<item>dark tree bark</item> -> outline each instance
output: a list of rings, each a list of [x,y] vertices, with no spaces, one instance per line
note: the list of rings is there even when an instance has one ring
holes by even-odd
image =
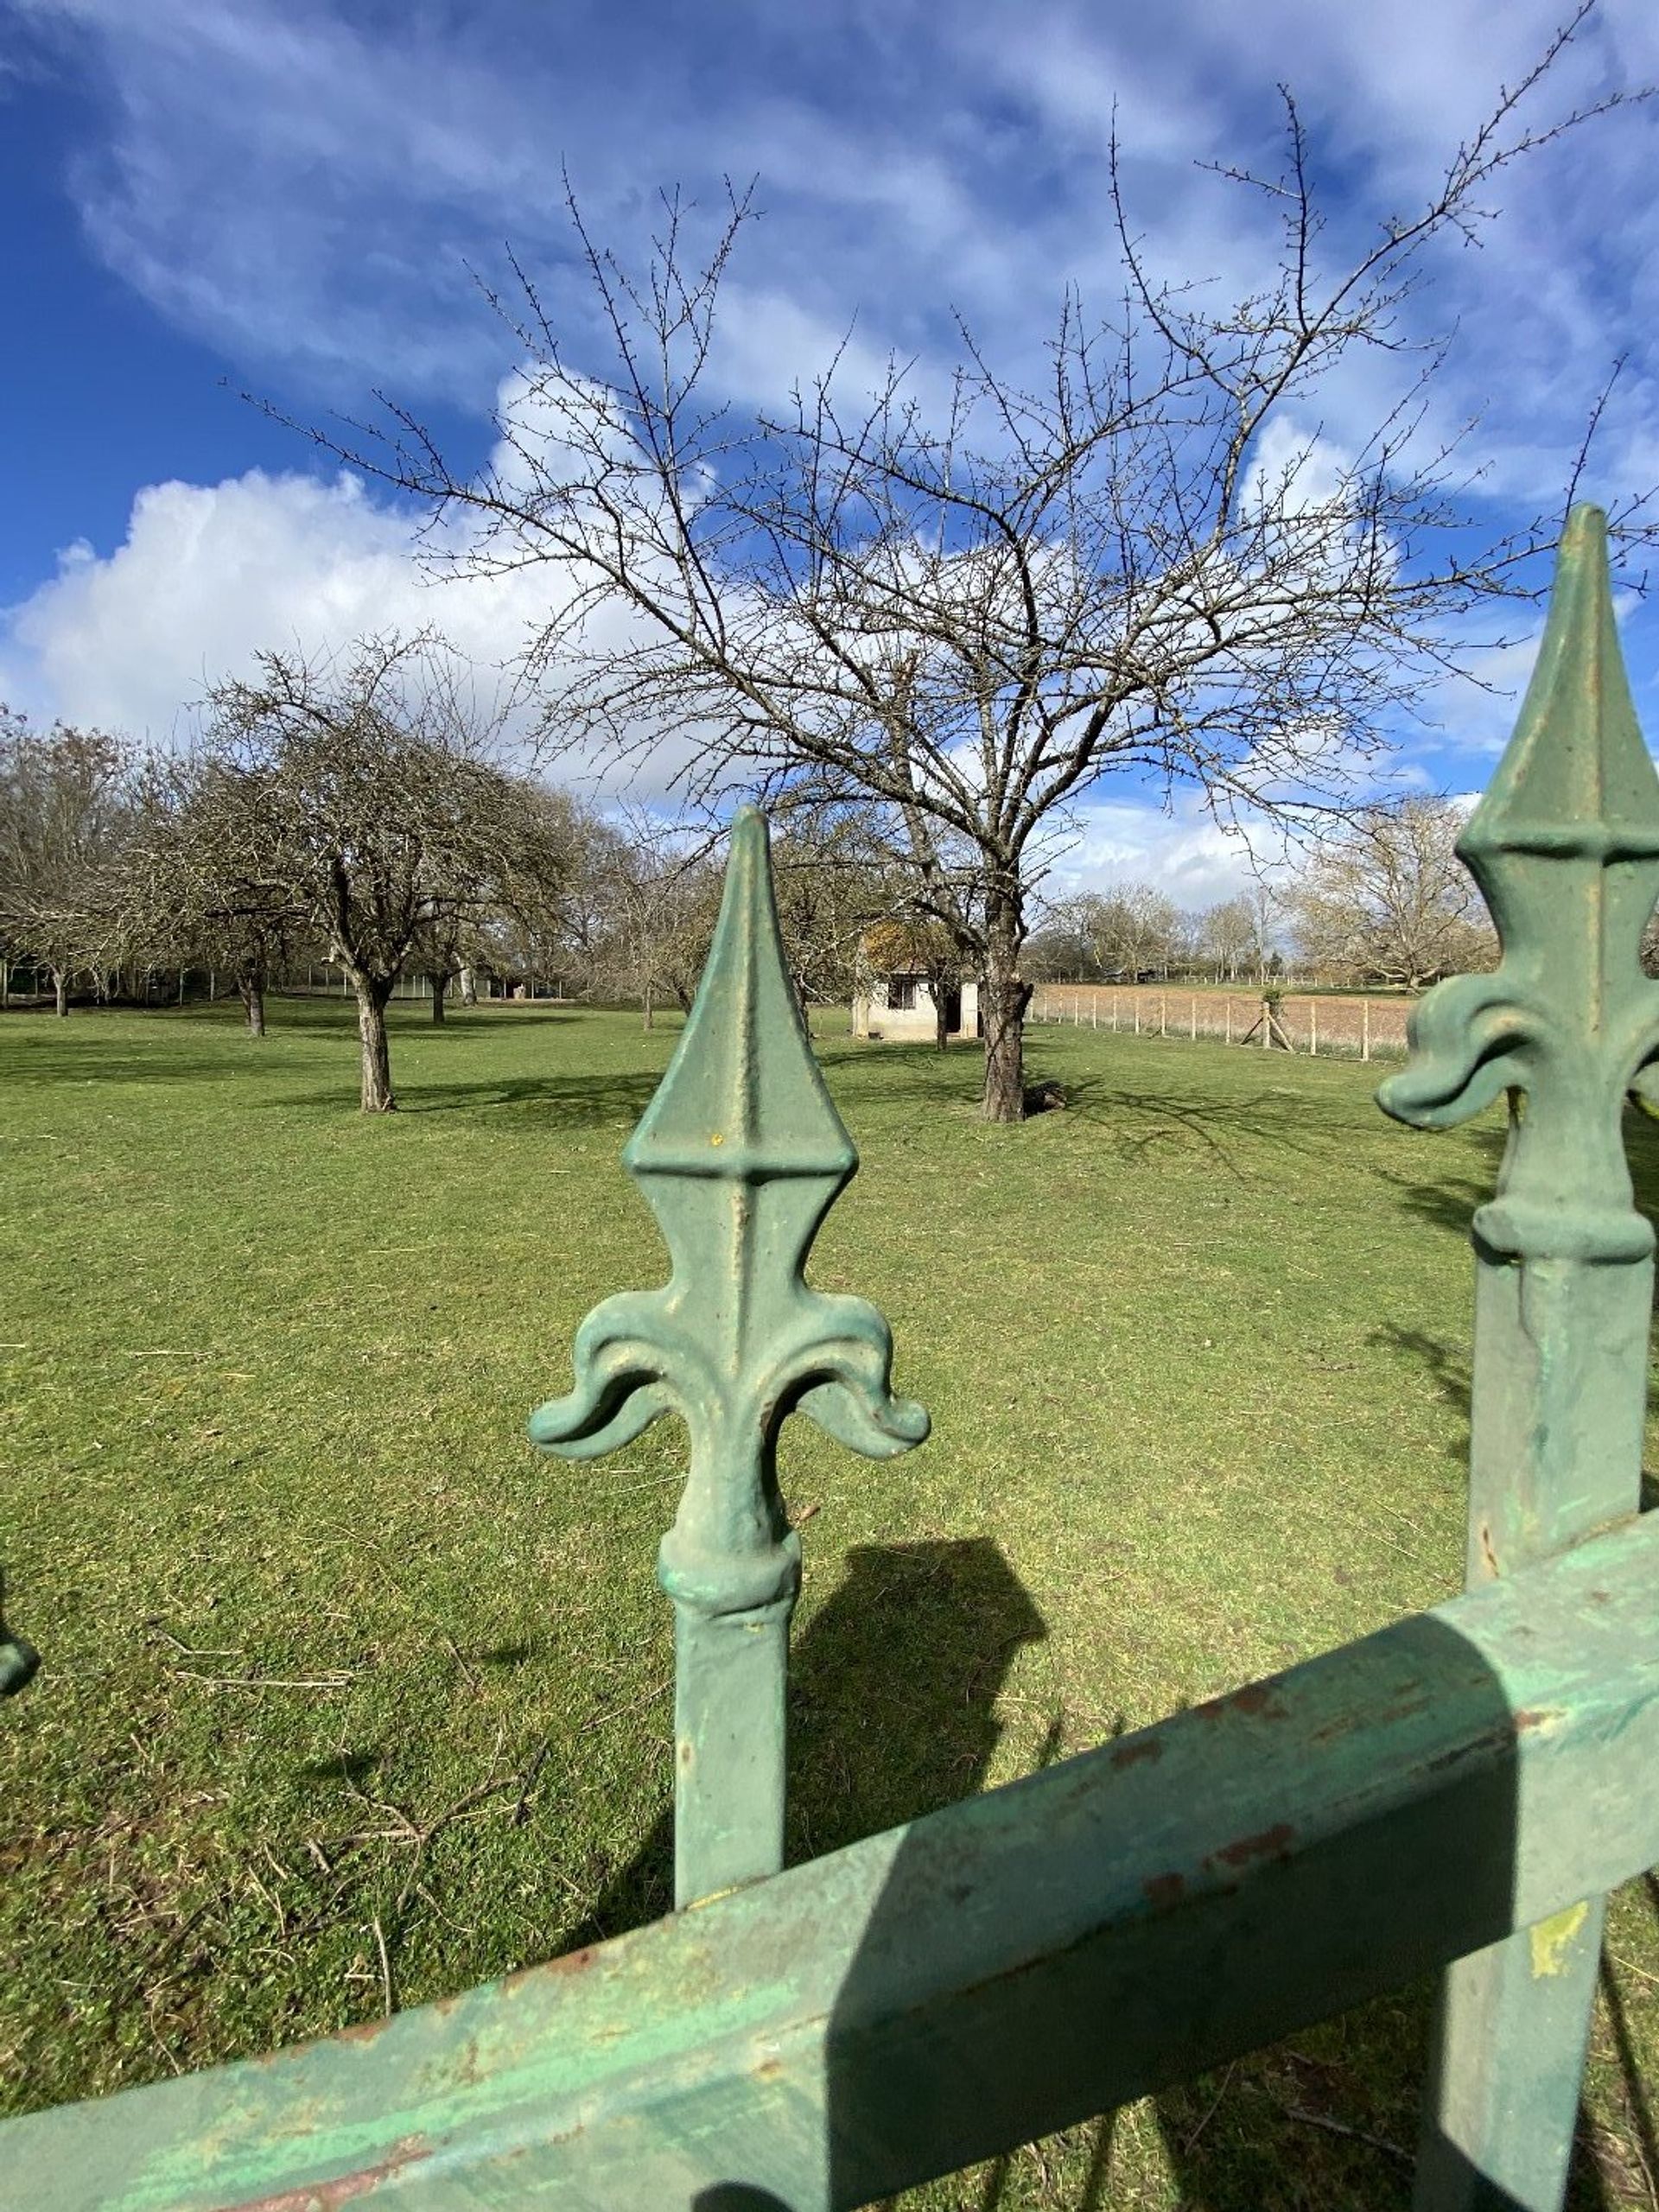
[[[982,1019],[986,1046],[986,1077],[983,1106],[984,1119],[997,1122],[1019,1122],[1026,1118],[1022,1027],[1033,988],[1020,976],[1019,964],[1025,931],[1018,892],[994,890],[987,901],[986,941],[987,957],[981,986]]]
[[[364,1112],[391,1112],[397,1108],[391,1084],[385,1009],[391,991],[391,981],[372,977],[353,978],[357,998],[361,1051],[361,1108]]]
[[[247,1028],[251,1036],[262,1039],[266,1033],[264,999],[265,985],[264,975],[256,969],[238,974],[237,988],[245,1010]]]
[[[431,988],[431,1020],[435,1025],[443,1025],[446,1020],[446,996],[450,979],[447,972],[429,971],[428,979]]]

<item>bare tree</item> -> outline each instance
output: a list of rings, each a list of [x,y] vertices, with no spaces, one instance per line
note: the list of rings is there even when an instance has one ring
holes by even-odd
[[[1242,969],[1260,963],[1264,956],[1255,910],[1250,899],[1242,896],[1212,905],[1198,917],[1198,938],[1201,953],[1215,968],[1217,981],[1237,982]]]
[[[206,753],[153,756],[143,766],[132,827],[116,874],[123,938],[149,962],[204,966],[230,973],[243,1006],[250,1035],[265,1035],[267,988],[289,957],[307,918],[284,876],[281,830],[269,768]]]
[[[1530,124],[1522,112],[1595,3],[1585,0],[1517,86],[1503,89],[1414,213],[1388,216],[1350,259],[1330,251],[1302,122],[1287,94],[1283,168],[1221,173],[1281,219],[1279,250],[1236,306],[1154,275],[1113,169],[1122,304],[1100,321],[1067,296],[1035,385],[993,365],[967,328],[948,397],[931,407],[896,366],[874,398],[849,404],[834,372],[747,426],[705,397],[721,280],[750,209],[743,197],[702,258],[673,199],[645,268],[629,269],[572,217],[609,346],[597,370],[570,361],[528,275],[498,304],[529,365],[498,416],[499,459],[476,478],[456,474],[424,427],[397,407],[354,444],[324,443],[398,486],[483,521],[467,565],[490,574],[552,563],[557,606],[530,655],[560,735],[634,760],[675,747],[682,787],[705,800],[741,784],[769,799],[800,786],[874,799],[901,823],[925,898],[980,968],[987,1052],[985,1114],[1003,1122],[1023,1116],[1024,950],[1033,883],[1064,813],[1108,770],[1196,787],[1212,812],[1287,815],[1351,804],[1389,716],[1455,662],[1468,618],[1531,589],[1534,558],[1559,536],[1558,507],[1496,537],[1480,530],[1458,451],[1436,442],[1425,402],[1446,348],[1429,347],[1351,450],[1337,451],[1310,431],[1331,377],[1357,353],[1405,353],[1402,311],[1445,234],[1474,234],[1499,173],[1621,99]],[[941,850],[954,839],[974,855],[969,901]],[[1626,535],[1646,529],[1647,493],[1615,513]],[[632,644],[594,619],[620,607],[632,618]]]
[[[1304,874],[1282,895],[1303,959],[1332,978],[1421,988],[1445,975],[1490,966],[1497,950],[1479,893],[1453,848],[1465,817],[1445,798],[1414,797],[1359,814],[1339,836],[1324,842],[1310,855]]]
[[[570,931],[573,889],[583,877],[586,846],[595,832],[589,818],[568,794],[528,777],[512,777],[511,792],[499,791],[492,866],[471,897],[434,900],[411,944],[409,964],[429,982],[432,1022],[445,1022],[448,989],[457,976],[462,979],[463,1003],[469,977],[480,968],[532,967],[538,948],[543,960],[564,948]]]
[[[422,938],[454,918],[484,911],[498,895],[522,827],[523,791],[486,757],[490,736],[454,658],[429,638],[362,643],[344,662],[314,664],[284,653],[261,654],[257,681],[230,680],[212,689],[209,750],[219,768],[257,802],[249,817],[263,875],[321,937],[357,995],[361,1053],[361,1105],[366,1112],[394,1109],[385,1013],[393,987]]]
[[[120,929],[111,880],[133,817],[132,764],[127,746],[112,735],[57,724],[44,733],[35,730],[24,716],[0,706],[0,931],[9,959],[26,958],[51,974],[58,1015],[67,1014],[69,986],[79,974],[99,975],[120,950]]]

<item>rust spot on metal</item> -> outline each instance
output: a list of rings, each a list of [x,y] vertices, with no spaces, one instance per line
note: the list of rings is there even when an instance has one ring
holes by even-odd
[[[373,2192],[383,2183],[394,2179],[403,2169],[430,2155],[430,2147],[424,2137],[410,2136],[400,2139],[385,2157],[369,2167],[326,2181],[313,2183],[253,2200],[245,2200],[232,2212],[335,2212],[334,2209]]]
[[[1245,1866],[1254,1859],[1284,1856],[1296,1833],[1290,1824],[1281,1822],[1262,1832],[1239,1839],[1212,1854],[1211,1864],[1217,1860],[1234,1867]]]
[[[556,1958],[548,1963],[547,1972],[566,1974],[584,1971],[594,1963],[598,1955],[598,1946],[588,1946]]]
[[[1500,1571],[1489,1524],[1484,1521],[1479,1524],[1478,1534],[1479,1544],[1483,1560],[1490,1575],[1497,1577]]]
[[[780,2059],[774,2056],[763,2060],[753,2069],[756,2079],[765,2082],[769,2082],[780,2076],[784,2070],[783,2064]]]
[[[1157,1910],[1166,1909],[1177,1904],[1184,1895],[1185,1888],[1185,1877],[1177,1871],[1146,1879],[1142,1885],[1143,1891],[1151,1905]]]
[[[1163,1745],[1154,1736],[1136,1741],[1133,1740],[1115,1749],[1111,1754],[1111,1764],[1115,1769],[1124,1769],[1142,1762],[1156,1763],[1163,1755]]]
[[[1515,1729],[1519,1732],[1539,1728],[1546,1728],[1560,1719],[1559,1713],[1550,1709],[1520,1708],[1513,1715]]]
[[[1274,1682],[1249,1684],[1233,1693],[1203,1702],[1191,1709],[1197,1716],[1210,1720],[1220,1719],[1230,1708],[1249,1716],[1280,1720],[1288,1717],[1287,1709],[1278,1698]]]
[[[368,2044],[376,2040],[391,2024],[391,2016],[382,2016],[353,2025],[338,2032],[333,2041],[359,2044]]]

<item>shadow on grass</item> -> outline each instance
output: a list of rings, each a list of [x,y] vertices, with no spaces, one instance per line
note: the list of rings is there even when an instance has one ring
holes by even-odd
[[[1316,2212],[1338,2204],[1355,2212],[1408,2212],[1413,2198],[1421,2102],[1428,2070],[1435,1991],[1427,1985],[1374,2003],[1295,2041],[1251,2054],[1219,2075],[1188,2082],[1155,2100],[1183,2212]],[[1563,2212],[1612,2212],[1627,2200],[1618,2177],[1605,2173],[1596,2147],[1605,2139],[1581,2103]],[[1652,2121],[1628,2031],[1618,2040],[1622,2014],[1610,2006],[1622,2079],[1643,2154],[1652,2160]],[[1468,2197],[1491,2212],[1522,2212],[1508,2195]]]
[[[789,1858],[793,1861],[815,1857],[973,1794],[982,1786],[1001,1733],[995,1707],[1016,1652],[1047,1635],[1043,1618],[995,1544],[982,1538],[856,1547],[849,1552],[842,1584],[805,1625],[792,1650],[789,1688]],[[613,1876],[590,1912],[561,1936],[554,1955],[602,1940],[670,1911],[673,1902],[672,1812],[665,1807],[632,1860]]]
[[[631,1128],[643,1112],[661,1078],[659,1071],[568,1077],[505,1077],[471,1083],[444,1084],[401,1078],[394,1062],[393,1077],[397,1112],[388,1119],[416,1119],[426,1115],[484,1113],[530,1123],[567,1128]],[[355,1103],[354,1095],[336,1085],[325,1090],[262,1098],[256,1103],[260,1109],[289,1113],[297,1109],[337,1111]]]

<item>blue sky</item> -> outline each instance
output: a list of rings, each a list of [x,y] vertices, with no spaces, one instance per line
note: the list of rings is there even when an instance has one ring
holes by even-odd
[[[660,184],[715,199],[722,175],[756,179],[764,214],[733,274],[718,373],[739,405],[777,395],[852,328],[852,369],[899,350],[925,379],[949,362],[954,305],[1001,360],[1031,359],[1068,280],[1100,296],[1116,283],[1103,173],[1114,107],[1134,206],[1154,259],[1236,295],[1261,268],[1266,234],[1199,162],[1274,158],[1280,77],[1296,91],[1329,191],[1333,251],[1422,194],[1448,150],[1542,44],[1561,0],[1398,0],[1386,11],[1338,0],[1167,0],[1161,6],[816,0],[811,6],[534,4],[532,0],[0,0],[0,236],[16,318],[0,358],[8,460],[0,511],[0,697],[165,740],[204,684],[269,644],[338,645],[361,630],[435,620],[483,660],[508,658],[535,614],[535,581],[499,594],[421,582],[408,518],[239,399],[246,387],[306,419],[362,408],[376,385],[417,405],[464,459],[486,451],[488,410],[513,350],[478,300],[473,275],[498,273],[505,240],[540,272],[578,357],[588,335],[560,204],[564,162],[600,234],[635,235]],[[1629,358],[1586,488],[1607,499],[1659,480],[1659,103],[1608,119],[1512,174],[1482,246],[1437,254],[1416,327],[1459,327],[1436,404],[1448,426],[1474,417],[1491,519],[1554,499],[1611,359]],[[1190,904],[1231,887],[1243,859],[1185,805],[1166,815],[1146,791],[1103,785],[1079,818],[1078,880],[1157,874]],[[1538,111],[1659,79],[1659,13],[1648,0],[1605,0]],[[1513,707],[1450,693],[1403,765],[1423,783],[1461,791],[1483,781]],[[1386,391],[1387,364],[1369,363],[1329,392],[1317,431],[1340,444],[1363,433]],[[1659,618],[1637,607],[1624,625],[1639,702],[1659,732]]]

